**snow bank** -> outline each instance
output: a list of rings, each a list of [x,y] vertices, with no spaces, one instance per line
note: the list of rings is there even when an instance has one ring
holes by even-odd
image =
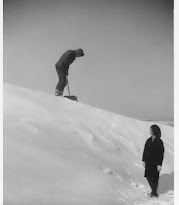
[[[149,189],[147,182],[143,176],[144,170],[141,164],[142,153],[145,141],[150,135],[149,128],[153,123],[138,120],[118,115],[82,104],[58,97],[8,84],[4,84],[4,205],[19,204],[27,205],[40,204],[46,205],[47,204],[97,205],[154,204],[173,204],[173,192],[166,192],[173,189],[173,127],[159,124],[162,131],[162,137],[165,147],[165,156],[161,173],[161,181],[159,187],[159,191],[162,195],[158,201],[148,199],[145,194]]]

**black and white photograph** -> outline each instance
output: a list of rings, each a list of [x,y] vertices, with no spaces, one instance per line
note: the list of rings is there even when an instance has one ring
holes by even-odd
[[[174,199],[177,194],[174,187],[175,176],[174,163],[175,126],[174,117],[174,0],[2,0],[3,18],[3,128],[3,205],[174,205]]]

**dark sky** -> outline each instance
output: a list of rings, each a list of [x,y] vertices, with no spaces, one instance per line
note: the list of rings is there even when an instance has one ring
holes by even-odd
[[[85,57],[76,60],[71,66],[69,71],[70,85],[72,94],[76,94],[81,102],[119,114],[142,119],[163,120],[173,120],[173,77],[174,73],[173,64],[173,1],[161,0],[107,0],[101,1],[85,0],[81,1],[77,0],[57,0],[4,0],[4,82],[10,83],[36,90],[40,90],[47,93],[53,94],[58,80],[54,66],[60,57],[66,50],[71,49],[83,48],[85,53]]]

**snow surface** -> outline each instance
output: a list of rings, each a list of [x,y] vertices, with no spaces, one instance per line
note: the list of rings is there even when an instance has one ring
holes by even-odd
[[[160,195],[159,199],[152,199],[147,196],[147,192],[150,191],[147,181],[143,176],[144,172],[141,161],[144,144],[147,138],[150,137],[149,128],[153,123],[134,119],[118,115],[59,97],[52,96],[44,93],[23,88],[8,84],[4,84],[4,174],[4,205],[32,205],[36,204],[45,205],[133,205],[141,204],[148,205],[164,204],[163,205],[173,204],[174,198],[173,183],[174,167],[173,144],[174,136],[173,127],[165,125],[159,125],[162,131],[162,137],[165,147],[165,155],[163,163],[163,168],[160,175],[159,191]]]

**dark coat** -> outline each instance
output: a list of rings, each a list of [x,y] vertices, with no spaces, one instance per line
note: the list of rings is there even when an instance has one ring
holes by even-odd
[[[67,51],[63,54],[59,60],[55,65],[57,70],[59,69],[66,75],[64,76],[68,76],[68,73],[69,65],[75,60],[76,56],[75,50],[69,50]]]
[[[149,138],[148,138],[145,144],[145,145],[143,153],[142,161],[146,162],[145,163],[145,172],[144,176],[152,179],[156,181],[158,181],[159,176],[159,172],[157,171],[157,167],[158,165],[162,166],[163,159],[164,155],[164,148],[163,141],[159,138],[155,138],[152,142],[152,137],[151,137]]]

